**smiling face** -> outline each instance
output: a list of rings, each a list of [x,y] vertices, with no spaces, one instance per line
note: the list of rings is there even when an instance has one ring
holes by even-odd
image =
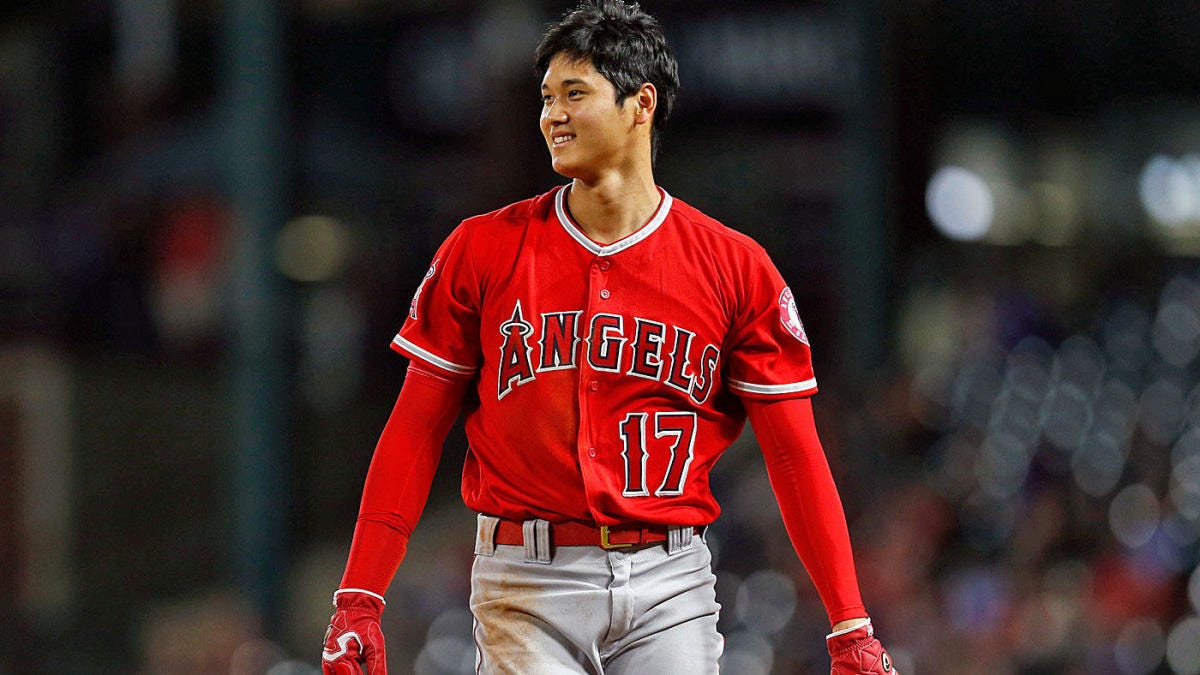
[[[597,71],[589,60],[573,60],[560,53],[552,58],[541,85],[542,103],[540,127],[550,153],[554,170],[564,176],[591,182],[612,171],[632,171],[650,162],[650,129],[653,118],[654,88],[647,84],[638,92],[617,104],[614,86]]]

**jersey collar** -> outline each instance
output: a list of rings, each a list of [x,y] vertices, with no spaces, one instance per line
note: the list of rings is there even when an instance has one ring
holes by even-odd
[[[573,239],[593,254],[599,256],[608,256],[618,253],[635,245],[652,235],[665,220],[672,206],[673,198],[661,187],[657,188],[662,196],[659,207],[648,223],[635,232],[617,241],[607,245],[602,245],[592,240],[584,234],[579,226],[569,216],[566,206],[566,198],[570,185],[564,185],[555,193],[555,211],[560,224]]]

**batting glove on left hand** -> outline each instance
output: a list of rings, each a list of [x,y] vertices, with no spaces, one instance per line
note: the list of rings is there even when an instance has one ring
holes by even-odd
[[[341,589],[334,593],[335,612],[331,617],[322,654],[323,675],[362,675],[361,665],[365,665],[367,675],[387,675],[385,642],[380,623],[384,604],[383,598],[373,593],[356,589]]]
[[[890,656],[873,634],[873,628],[868,618],[865,623],[850,629],[835,632],[827,636],[827,646],[831,659],[831,675],[899,675],[894,667]]]

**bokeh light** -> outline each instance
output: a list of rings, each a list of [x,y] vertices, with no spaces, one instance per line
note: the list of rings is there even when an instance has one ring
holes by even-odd
[[[1139,193],[1144,209],[1159,223],[1173,228],[1200,218],[1200,157],[1190,155],[1178,160],[1159,153],[1150,158],[1141,172],[1139,183]]]
[[[414,664],[414,674],[419,675],[457,675],[474,673],[476,669],[476,650],[472,635],[473,621],[471,613],[466,608],[456,607],[444,611],[435,618],[427,632],[427,639]]]
[[[1126,302],[1121,304],[1108,314],[1104,321],[1103,334],[1104,350],[1115,366],[1127,371],[1135,371],[1142,367],[1151,355],[1146,341],[1151,321],[1149,314],[1144,307],[1135,303]]]
[[[1200,453],[1194,452],[1175,461],[1171,473],[1169,493],[1172,501],[1182,516],[1194,521],[1200,519]]]
[[[1110,493],[1117,485],[1123,472],[1127,456],[1124,446],[1109,434],[1095,434],[1073,455],[1071,466],[1075,482],[1082,491],[1094,497],[1101,497]]]
[[[726,636],[724,650],[720,663],[721,672],[770,675],[774,664],[774,648],[769,640],[757,631],[744,629],[731,632]]]
[[[758,570],[746,577],[739,587],[737,593],[736,609],[739,621],[749,629],[762,634],[776,633],[786,626],[795,612],[797,603],[795,585],[791,578],[774,569]]]
[[[1013,435],[1005,433],[994,433],[986,438],[976,463],[976,475],[980,486],[989,496],[999,499],[1007,499],[1016,493],[1021,487],[1028,473],[1031,457],[1029,445]]]
[[[1120,542],[1129,548],[1138,548],[1148,543],[1159,526],[1160,512],[1158,500],[1152,489],[1141,483],[1125,487],[1113,497],[1109,510],[1109,522],[1113,533]]]
[[[1171,379],[1159,379],[1151,384],[1143,391],[1139,404],[1139,426],[1148,438],[1160,446],[1169,446],[1181,431],[1186,420],[1187,411],[1185,394],[1181,386]]]
[[[963,167],[947,166],[938,169],[931,178],[926,193],[926,205],[930,219],[942,234],[951,239],[962,241],[979,241],[987,234],[995,215],[995,200],[991,189],[981,176]]]
[[[1161,626],[1152,619],[1137,619],[1125,625],[1119,632],[1114,650],[1117,664],[1124,675],[1147,675],[1155,670],[1165,657],[1165,638]]]
[[[1188,580],[1187,589],[1188,598],[1194,611],[1200,614],[1200,566],[1197,566],[1193,571]]]
[[[1166,642],[1166,662],[1176,675],[1200,675],[1200,618],[1193,616],[1189,616],[1176,623],[1169,631]]]
[[[317,282],[330,280],[344,271],[352,250],[352,240],[349,230],[342,221],[328,216],[310,215],[296,218],[285,225],[278,234],[275,246],[276,262],[281,273],[293,280],[301,282]]]

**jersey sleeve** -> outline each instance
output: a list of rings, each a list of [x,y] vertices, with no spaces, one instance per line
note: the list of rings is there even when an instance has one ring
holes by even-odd
[[[741,270],[743,282],[730,341],[730,349],[726,364],[726,386],[741,397],[766,400],[809,396],[817,392],[817,384],[812,366],[810,344],[790,289],[765,252],[760,249],[745,264],[747,269]]]
[[[442,244],[411,301],[407,319],[393,341],[391,347],[411,359],[424,363],[443,373],[460,376],[474,375],[479,366],[481,355],[479,342],[480,288],[469,245],[467,227],[461,224]]]

